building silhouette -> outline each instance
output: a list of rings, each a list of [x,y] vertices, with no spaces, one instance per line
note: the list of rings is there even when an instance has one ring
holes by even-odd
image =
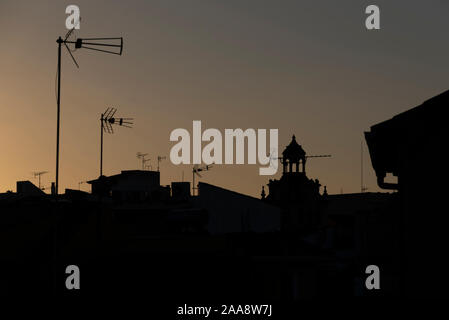
[[[17,182],[17,192],[0,193],[0,251],[0,272],[7,277],[0,288],[0,295],[34,295],[39,294],[99,296],[142,295],[150,288],[161,299],[237,299],[242,298],[290,300],[315,297],[335,298],[361,296],[444,296],[447,281],[444,276],[447,265],[445,254],[447,219],[445,212],[445,159],[440,151],[449,135],[443,111],[449,102],[449,90],[406,112],[373,126],[365,135],[378,185],[387,191],[380,193],[328,194],[317,179],[309,178],[306,173],[307,154],[294,136],[283,152],[280,161],[283,171],[280,179],[268,181],[268,189],[263,188],[259,199],[206,183],[198,183],[198,196],[191,196],[189,182],[173,182],[168,186],[160,186],[160,172],[140,170],[128,170],[108,177],[104,176],[90,181],[91,192],[67,189],[58,197],[45,193],[28,181]],[[78,264],[83,275],[81,294],[65,290],[65,267],[70,264]],[[369,292],[364,285],[366,267],[372,264],[379,265],[381,272],[381,290]],[[389,173],[397,177],[397,182],[386,181]]]
[[[449,136],[446,118],[446,110],[449,103],[449,91],[445,91],[416,107],[397,115],[390,119],[372,126],[370,131],[365,133],[373,168],[376,174],[379,187],[388,190],[396,190],[398,194],[398,207],[392,218],[397,226],[394,245],[399,246],[398,257],[399,277],[401,281],[402,295],[413,297],[432,296],[436,297],[447,296],[446,290],[448,281],[444,274],[449,266],[446,255],[446,233],[448,222],[446,211],[446,159],[444,149]],[[385,181],[387,174],[391,174],[398,181],[392,182]]]
[[[206,183],[199,182],[199,195],[194,200],[195,206],[204,209],[208,212],[208,232],[211,234],[225,234],[241,232],[244,233],[259,233],[276,232],[280,230],[281,217],[279,208],[259,199]]]
[[[287,232],[295,232],[313,229],[318,227],[319,222],[319,201],[321,197],[319,191],[320,185],[318,180],[309,179],[306,174],[306,153],[298,143],[294,134],[291,141],[282,153],[282,157],[279,159],[282,165],[283,171],[282,177],[278,180],[270,179],[268,185],[269,193],[265,200],[267,202],[279,206],[282,212],[282,229]]]

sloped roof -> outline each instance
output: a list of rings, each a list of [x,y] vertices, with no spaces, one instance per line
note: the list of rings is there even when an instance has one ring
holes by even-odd
[[[96,183],[102,180],[106,182],[115,182],[120,179],[130,176],[156,176],[160,174],[160,173],[156,171],[138,170],[122,170],[120,174],[116,174],[111,176],[101,176],[97,179],[87,181],[87,183],[91,184]]]
[[[438,95],[427,100],[420,105],[397,115],[387,120],[371,126],[371,132],[365,132],[365,138],[368,146],[373,167],[377,173],[383,174],[387,172],[391,172],[397,174],[400,158],[399,153],[402,146],[409,145],[416,149],[417,155],[423,146],[418,143],[421,137],[436,137],[441,136],[441,130],[448,127],[446,115],[449,104],[449,90]]]

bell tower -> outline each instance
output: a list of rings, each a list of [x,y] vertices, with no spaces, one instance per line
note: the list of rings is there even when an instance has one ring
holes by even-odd
[[[319,207],[321,196],[319,192],[321,183],[316,179],[309,179],[306,174],[306,170],[305,166],[307,157],[306,153],[300,144],[296,140],[295,134],[293,135],[290,143],[287,145],[279,159],[283,167],[283,176],[279,179],[270,179],[268,185],[269,191],[267,196],[264,191],[261,195],[263,200],[280,207],[281,211],[281,230],[288,232],[308,232],[308,230],[315,230],[321,223],[319,212]]]
[[[294,134],[290,143],[285,149],[282,154],[283,156],[281,160],[283,167],[283,174],[296,173],[301,173],[305,175],[306,154],[302,147],[297,142]],[[301,172],[300,169],[300,164],[301,166]]]

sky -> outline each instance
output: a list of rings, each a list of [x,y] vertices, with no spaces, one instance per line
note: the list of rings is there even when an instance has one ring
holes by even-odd
[[[173,143],[169,139],[171,130],[182,127],[192,133],[192,120],[201,120],[203,129],[250,128],[279,129],[279,151],[283,150],[294,134],[308,155],[331,154],[331,158],[310,159],[307,163],[307,175],[327,186],[328,193],[360,192],[361,164],[361,149],[363,145],[364,185],[372,192],[378,191],[363,133],[373,125],[411,108],[449,88],[449,44],[447,40],[449,5],[448,1],[269,1],[265,0],[115,1],[36,1],[0,0],[0,144],[0,192],[15,190],[15,181],[26,180],[37,182],[32,171],[49,171],[42,179],[42,186],[49,187],[55,176],[56,124],[56,103],[55,84],[57,65],[57,37],[67,34],[65,6],[76,4],[80,9],[82,19],[78,37],[105,37],[122,36],[124,40],[123,56],[109,55],[82,49],[74,52],[80,68],[76,68],[66,50],[62,51],[60,191],[66,188],[89,190],[89,185],[78,183],[99,177],[100,139],[100,114],[108,107],[115,107],[119,116],[134,118],[134,128],[116,128],[115,133],[104,137],[104,174],[109,175],[142,167],[136,152],[148,153],[154,170],[157,165],[157,155],[168,156],[161,164],[161,185],[192,178],[192,165],[173,165],[168,158]],[[217,165],[203,175],[202,181],[257,197],[268,180],[281,177],[281,169],[275,176],[259,176],[258,165]],[[365,26],[365,8],[371,4],[379,5],[381,29],[368,31]]]

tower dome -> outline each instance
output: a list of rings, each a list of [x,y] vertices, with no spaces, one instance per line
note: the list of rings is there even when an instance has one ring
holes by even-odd
[[[299,163],[302,162],[302,172],[305,173],[306,154],[302,147],[297,143],[295,135],[293,135],[292,140],[282,153],[283,157],[282,156],[283,172],[285,173],[289,172],[293,172],[293,164],[295,164],[295,172],[299,172]]]

